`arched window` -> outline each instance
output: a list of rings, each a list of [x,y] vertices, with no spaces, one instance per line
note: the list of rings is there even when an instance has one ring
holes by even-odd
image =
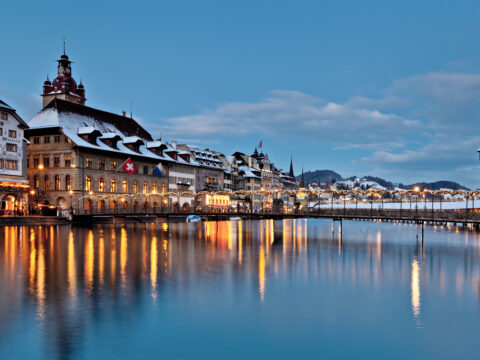
[[[111,181],[111,185],[110,190],[113,194],[114,193],[117,191],[116,183],[116,179],[112,179]]]
[[[55,177],[55,190],[58,190],[56,191],[60,190],[60,184],[61,186],[60,177],[61,176],[57,175]]]
[[[166,192],[166,184],[162,184],[162,194],[165,194]]]
[[[98,191],[100,192],[104,192],[104,179],[102,178],[99,179],[98,187]]]
[[[138,183],[139,182],[135,181],[134,180],[133,185],[132,193],[136,194],[138,190]]]
[[[50,181],[48,176],[45,176],[44,179],[44,184],[45,190],[49,190],[50,188]]]
[[[34,179],[33,187],[38,190],[40,187],[39,177],[40,176],[36,175],[35,174]]]
[[[122,191],[123,193],[127,193],[128,191],[128,182],[127,180],[123,180],[122,183]]]
[[[71,177],[70,175],[66,175],[65,182],[67,192],[68,191],[72,190],[71,189]]]
[[[87,176],[85,179],[85,190],[87,191],[91,191],[91,181],[92,181],[90,176]]]
[[[146,194],[148,193],[148,182],[144,182],[143,185],[143,193]]]
[[[155,182],[153,182],[152,187],[152,192],[155,193],[157,192],[157,183]]]

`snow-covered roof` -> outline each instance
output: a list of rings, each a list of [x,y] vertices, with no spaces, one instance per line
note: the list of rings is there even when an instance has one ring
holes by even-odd
[[[77,132],[78,135],[87,135],[92,133],[95,132],[96,129],[92,126],[86,126],[84,127],[80,127]]]
[[[145,143],[145,141],[139,137],[137,136],[129,136],[124,138],[123,141],[124,144],[130,144],[140,142]]]
[[[119,135],[115,133],[110,132],[108,133],[103,133],[101,137],[99,138],[102,139],[112,139],[116,137],[119,137]]]
[[[259,178],[259,176],[255,175],[254,172],[258,170],[251,168],[247,166],[240,166],[238,170],[244,173],[243,177],[248,178]]]

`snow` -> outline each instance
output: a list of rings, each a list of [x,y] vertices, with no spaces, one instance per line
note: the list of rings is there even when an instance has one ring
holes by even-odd
[[[243,171],[244,173],[243,177],[248,178],[258,178],[260,177],[256,175],[252,172],[257,170],[252,168],[251,168],[247,166],[240,166],[239,169],[239,171]]]
[[[477,201],[475,204],[468,200],[468,206],[465,201],[442,201],[441,205],[441,209],[465,209],[466,207],[471,208],[475,206],[480,207],[480,201]],[[403,203],[397,202],[390,203],[386,201],[383,205],[383,209],[400,209],[400,203],[403,210],[410,210],[410,201],[404,201]],[[357,206],[354,202],[347,202],[345,204],[345,209],[355,209],[358,205],[358,209],[370,209],[372,205],[369,201],[364,202],[359,200]],[[418,209],[421,210],[427,209],[428,210],[432,210],[432,202],[428,201],[426,202],[420,201],[417,203],[412,200],[411,206],[412,210]],[[310,203],[310,207],[324,208],[329,209],[332,205],[327,199],[324,203]],[[341,202],[334,202],[333,207],[343,209],[345,203]],[[382,209],[382,203],[377,201],[378,202],[373,202],[373,209]],[[433,209],[440,210],[440,202],[436,200],[433,204]]]
[[[80,135],[87,135],[93,133],[95,130],[95,128],[91,126],[88,126],[84,127],[80,127],[78,130],[77,134]]]
[[[139,137],[137,136],[129,136],[124,138],[123,141],[124,144],[130,144],[135,143],[141,141],[139,142],[145,143],[145,141]]]

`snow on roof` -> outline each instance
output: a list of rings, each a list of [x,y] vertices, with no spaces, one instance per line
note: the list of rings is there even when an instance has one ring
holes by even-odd
[[[129,136],[124,138],[123,141],[124,144],[130,144],[135,143],[141,141],[139,142],[145,143],[145,141],[139,137],[137,136]]]
[[[86,126],[84,127],[80,127],[77,132],[78,135],[85,135],[93,133],[96,129],[94,127],[90,126]]]
[[[157,148],[161,146],[163,144],[162,141],[157,140],[155,141],[148,141],[146,144],[147,148]]]
[[[260,176],[255,175],[254,172],[258,170],[251,168],[247,166],[240,166],[238,170],[244,172],[244,175],[242,175],[246,178],[257,178]]]
[[[101,137],[99,138],[102,139],[112,139],[116,137],[121,137],[118,134],[111,132],[107,133],[103,133]]]
[[[0,101],[0,108],[2,108],[10,110],[15,110],[7,104],[1,100]]]

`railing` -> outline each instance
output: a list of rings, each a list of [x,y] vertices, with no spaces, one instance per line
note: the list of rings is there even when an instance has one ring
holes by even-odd
[[[149,215],[153,216],[164,215],[185,215],[195,214],[208,216],[209,215],[249,215],[250,217],[275,216],[304,216],[328,218],[363,219],[410,220],[445,222],[480,222],[480,211],[476,209],[458,209],[454,210],[422,209],[376,209],[360,208],[356,209],[346,208],[335,208],[303,209],[284,211],[277,209],[267,209],[253,212],[243,208],[235,209],[204,207],[192,208],[181,208],[170,206],[163,206],[161,207],[147,207],[92,209],[83,209],[74,211],[74,215],[141,215],[145,216]]]

